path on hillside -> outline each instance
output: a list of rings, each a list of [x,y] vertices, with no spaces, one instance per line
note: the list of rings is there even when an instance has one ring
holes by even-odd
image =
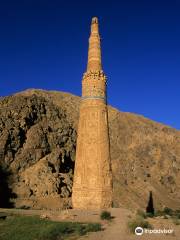
[[[127,220],[128,222],[128,217],[131,213],[131,212],[125,209],[115,208],[113,209],[111,209],[111,214],[113,218],[111,222],[107,225],[105,227],[104,231],[97,232],[93,233],[91,233],[87,236],[82,238],[82,240],[84,239],[89,240],[129,240],[129,235],[128,230],[126,226]]]

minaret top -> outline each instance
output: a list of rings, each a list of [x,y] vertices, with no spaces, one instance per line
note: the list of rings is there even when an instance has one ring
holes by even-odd
[[[93,17],[92,19],[91,26],[91,34],[99,34],[98,25],[98,18],[97,17]]]
[[[92,19],[91,26],[91,31],[89,41],[88,61],[87,67],[87,71],[98,71],[102,70],[101,61],[101,52],[100,41],[99,30],[98,23],[98,19],[97,17],[93,17]]]
[[[97,23],[98,25],[98,18],[97,17],[93,17],[92,20],[92,24]]]

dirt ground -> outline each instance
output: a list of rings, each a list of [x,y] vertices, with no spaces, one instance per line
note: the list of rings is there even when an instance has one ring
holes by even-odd
[[[122,208],[113,208],[109,210],[113,218],[111,221],[102,221],[100,218],[100,211],[85,211],[73,209],[69,210],[56,211],[34,210],[10,209],[0,209],[0,212],[8,213],[12,213],[26,215],[38,215],[42,218],[47,218],[56,221],[62,221],[85,222],[101,222],[104,230],[99,232],[89,233],[88,235],[78,238],[81,240],[134,240],[138,239],[147,240],[151,240],[155,239],[160,240],[180,240],[180,225],[175,225],[172,221],[172,219],[164,219],[159,217],[155,218],[148,218],[148,222],[152,224],[154,229],[172,229],[173,233],[170,234],[146,233],[140,236],[136,236],[135,234],[130,233],[127,226],[127,222],[133,218],[134,214],[130,211],[126,209]]]
[[[150,219],[149,217],[148,221],[153,225],[154,229],[173,229],[174,233],[170,235],[162,234],[147,234],[147,233],[140,236],[136,236],[135,234],[130,233],[127,226],[127,222],[133,217],[133,215],[130,211],[125,209],[115,208],[116,209],[111,209],[111,213],[114,218],[110,224],[105,226],[105,227],[104,231],[99,232],[91,233],[87,236],[80,239],[83,240],[102,240],[100,239],[107,240],[137,240],[135,239],[151,240],[155,239],[160,240],[180,240],[180,226],[174,225],[170,219],[164,219],[158,218]]]

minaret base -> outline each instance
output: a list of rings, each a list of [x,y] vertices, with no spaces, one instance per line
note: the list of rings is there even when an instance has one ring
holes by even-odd
[[[102,191],[102,190],[97,191],[97,189],[95,190],[92,189],[92,190],[85,188],[83,189],[78,190],[74,189],[73,192],[72,202],[73,204],[73,208],[80,209],[84,209],[88,210],[89,209],[93,210],[98,209],[107,209],[112,207],[112,193],[111,189]]]

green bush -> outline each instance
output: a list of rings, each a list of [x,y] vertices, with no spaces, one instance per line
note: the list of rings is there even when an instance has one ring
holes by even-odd
[[[88,232],[95,232],[100,231],[102,230],[101,225],[102,224],[96,223],[88,223],[90,224],[86,224],[78,225],[76,228],[76,232],[79,233],[77,234],[81,236],[86,234]]]
[[[88,232],[100,231],[101,229],[101,225],[97,223],[91,224],[93,223],[86,223],[86,224],[70,222],[54,222],[49,220],[43,219],[39,219],[39,217],[21,216],[12,216],[11,218],[7,218],[6,220],[1,221],[0,234],[0,239],[7,240],[36,240],[57,240],[66,239],[71,236],[75,237],[86,234]]]
[[[164,214],[171,216],[173,215],[173,210],[171,208],[165,207],[163,210]]]
[[[102,224],[96,223],[92,223],[88,224],[87,228],[87,232],[94,232],[101,231],[102,230],[101,225]]]
[[[112,216],[111,218],[111,213],[107,211],[102,211],[100,216],[102,220],[111,220]]]
[[[146,220],[143,219],[145,218],[143,218],[139,216],[134,219],[128,222],[128,227],[131,233],[134,233],[137,226],[138,227],[139,227],[151,229],[153,228],[151,224]]]

